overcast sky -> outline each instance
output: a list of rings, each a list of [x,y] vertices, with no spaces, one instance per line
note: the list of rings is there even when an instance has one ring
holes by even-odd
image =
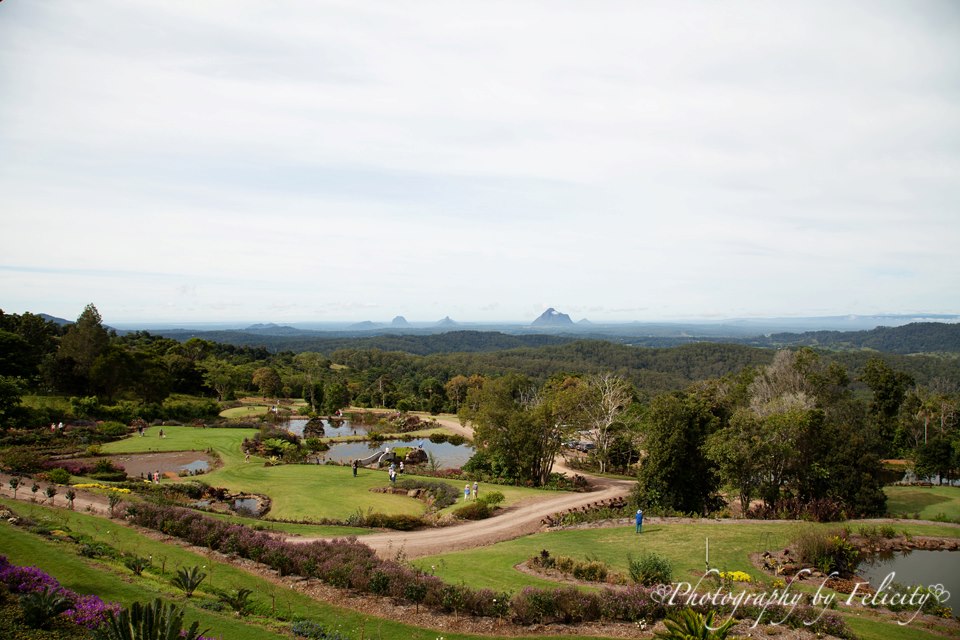
[[[249,321],[407,320],[531,320],[548,306],[596,321],[960,311],[960,2],[555,2],[355,2],[123,0],[6,0],[0,6],[0,302],[4,312],[44,312],[73,319],[92,301],[107,321]]]

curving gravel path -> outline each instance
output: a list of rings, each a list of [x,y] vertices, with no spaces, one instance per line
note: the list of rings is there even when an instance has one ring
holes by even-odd
[[[581,493],[558,492],[555,496],[547,496],[528,500],[501,510],[497,516],[488,519],[452,526],[408,532],[386,532],[361,536],[360,541],[370,546],[382,557],[392,557],[400,552],[409,559],[438,553],[484,546],[534,533],[542,529],[542,519],[556,513],[585,506],[592,503],[628,495],[633,485],[633,481],[604,478],[573,470],[563,464],[562,458],[558,457],[554,466],[555,471],[579,474],[587,478],[594,490]],[[451,430],[472,439],[474,430],[463,426],[455,419],[441,417],[436,420]],[[308,542],[320,538],[295,536],[286,539],[291,542]]]

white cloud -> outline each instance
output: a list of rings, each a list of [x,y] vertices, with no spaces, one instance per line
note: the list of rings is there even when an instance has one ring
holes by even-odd
[[[5,3],[0,6],[0,256],[0,303],[8,311],[34,310],[75,316],[86,302],[95,301],[108,320],[153,319],[361,319],[402,313],[413,321],[455,314],[462,319],[525,319],[538,300],[562,310],[596,309],[590,319],[639,319],[707,315],[960,311],[960,263],[954,258],[958,229],[960,108],[960,14],[951,2],[916,5],[812,2],[790,7],[765,3],[495,2],[276,3],[95,0],[87,3]]]

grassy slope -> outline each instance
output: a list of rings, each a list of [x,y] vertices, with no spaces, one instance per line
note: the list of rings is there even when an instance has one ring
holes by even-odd
[[[588,556],[604,560],[617,571],[627,572],[627,553],[638,555],[647,551],[655,551],[669,557],[673,563],[675,580],[692,580],[692,571],[703,571],[705,538],[710,537],[711,567],[723,570],[740,569],[769,585],[772,578],[753,568],[748,558],[749,553],[783,546],[803,528],[809,526],[829,528],[838,525],[813,525],[805,523],[762,523],[712,524],[705,521],[701,523],[645,526],[643,534],[637,535],[632,527],[560,531],[534,535],[481,549],[444,554],[419,559],[414,563],[452,583],[464,582],[475,588],[487,587],[504,591],[515,591],[525,586],[552,586],[550,582],[517,571],[512,567],[545,548],[555,555],[566,555],[581,559]],[[893,620],[852,614],[844,617],[861,640],[941,640],[945,637],[913,626],[900,627]],[[915,535],[960,537],[960,529],[940,526],[907,524],[895,527]],[[850,526],[856,531],[857,523]]]
[[[690,572],[703,570],[705,562],[705,538],[710,537],[710,567],[722,570],[742,570],[768,583],[770,578],[752,566],[749,560],[749,553],[782,548],[805,527],[837,528],[839,525],[822,525],[802,523],[762,523],[748,522],[724,524],[704,522],[691,524],[645,525],[642,535],[636,534],[633,527],[569,530],[544,533],[504,542],[486,548],[456,552],[421,558],[414,563],[429,571],[433,566],[437,575],[450,582],[465,582],[476,588],[488,587],[500,590],[515,590],[527,585],[542,586],[546,582],[516,571],[513,567],[546,548],[553,556],[564,555],[580,559],[590,557],[605,561],[614,570],[627,574],[627,554],[638,556],[646,552],[656,552],[669,558],[673,564],[675,580],[689,580],[695,576]],[[916,535],[960,537],[960,529],[940,526],[911,524],[895,528]]]
[[[884,489],[888,497],[887,508],[890,514],[919,514],[921,519],[933,519],[941,514],[954,521],[960,521],[960,487],[937,486],[929,487],[889,486]]]
[[[253,640],[289,637],[276,634],[261,626],[254,626],[233,617],[203,610],[195,606],[203,597],[202,589],[188,602],[169,585],[169,576],[177,566],[206,565],[214,587],[234,589],[241,587],[252,589],[258,602],[267,605],[272,594],[276,596],[277,609],[291,616],[311,619],[331,628],[340,628],[351,637],[358,637],[361,627],[367,636],[393,640],[433,640],[441,636],[448,640],[468,640],[479,637],[408,626],[395,621],[378,619],[315,601],[299,593],[278,587],[258,577],[171,544],[165,544],[99,517],[0,499],[1,504],[36,518],[52,518],[56,524],[84,534],[126,552],[153,556],[155,566],[165,556],[168,576],[163,577],[151,576],[144,580],[135,580],[127,569],[99,565],[77,556],[69,544],[43,539],[0,521],[0,541],[3,553],[15,564],[39,566],[70,588],[82,593],[95,593],[106,599],[127,604],[160,596],[188,606],[186,621],[199,620],[211,629],[210,635],[238,640]],[[570,640],[586,640],[587,636],[564,636]],[[528,640],[546,640],[532,637]]]
[[[244,405],[244,406],[227,409],[220,413],[220,417],[235,419],[235,418],[256,417],[264,415],[270,410],[271,406],[265,405]]]

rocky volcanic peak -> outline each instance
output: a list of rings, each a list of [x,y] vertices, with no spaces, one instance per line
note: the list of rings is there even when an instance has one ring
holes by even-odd
[[[545,311],[536,319],[532,323],[532,325],[543,326],[552,326],[571,325],[573,322],[569,315],[556,311],[554,308],[550,308]]]
[[[446,316],[436,324],[439,326],[454,326],[459,324],[453,320],[448,316]]]
[[[408,326],[408,322],[404,316],[398,315],[391,320],[391,325],[396,326]]]

